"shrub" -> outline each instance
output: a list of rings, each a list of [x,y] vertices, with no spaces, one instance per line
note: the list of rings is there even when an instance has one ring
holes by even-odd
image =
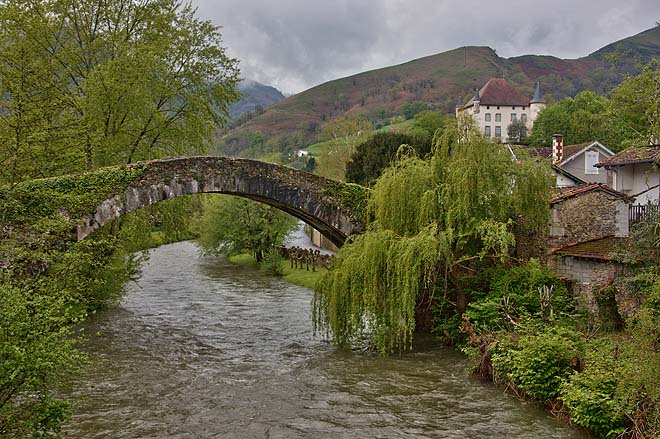
[[[579,334],[567,328],[561,327],[552,327],[540,328],[531,326],[525,329],[528,334],[522,336],[516,341],[514,335],[500,342],[491,354],[496,380],[503,382],[528,396],[542,401],[552,399],[558,395],[560,387],[569,375],[576,370],[580,363],[580,359],[583,348],[583,340]],[[538,335],[531,334],[536,330],[541,330]]]
[[[506,328],[511,329],[510,324],[505,317],[507,313],[513,318],[541,316],[541,303],[538,289],[544,286],[552,288],[549,305],[554,316],[572,312],[572,299],[563,282],[558,279],[553,272],[541,265],[537,259],[531,259],[524,265],[494,272],[490,284],[490,291],[486,294],[473,294],[473,301],[469,304],[466,314],[478,327],[494,330]],[[548,309],[547,314],[551,314]]]
[[[272,249],[265,254],[261,263],[262,268],[266,270],[270,274],[280,277],[284,275],[284,270],[282,264],[283,258],[280,254],[276,249]]]
[[[570,377],[561,387],[561,400],[569,410],[573,422],[589,429],[600,437],[612,438],[622,433],[624,420],[617,408],[615,397],[618,380],[617,361],[613,354],[614,348],[610,343],[604,341],[594,343],[585,357],[584,371],[573,373]]]

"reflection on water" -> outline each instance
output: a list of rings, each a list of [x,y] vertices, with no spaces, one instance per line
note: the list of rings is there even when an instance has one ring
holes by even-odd
[[[531,405],[521,403],[490,385],[484,385],[468,376],[466,359],[450,349],[441,347],[428,337],[415,340],[415,351],[384,359],[373,355],[338,352],[312,333],[310,314],[311,291],[268,276],[254,268],[235,266],[218,257],[200,257],[193,243],[178,243],[153,250],[138,285],[131,285],[120,307],[93,317],[86,331],[92,335],[86,346],[94,363],[73,394],[78,400],[77,413],[66,428],[72,438],[375,438],[580,438],[585,437]]]

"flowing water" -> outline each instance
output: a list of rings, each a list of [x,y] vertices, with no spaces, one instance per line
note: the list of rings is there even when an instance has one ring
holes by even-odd
[[[77,401],[76,414],[66,428],[71,438],[463,438],[582,438],[587,437],[530,404],[522,403],[493,386],[481,383],[470,376],[464,356],[441,346],[430,337],[415,339],[415,350],[384,359],[365,353],[338,352],[320,338],[313,336],[310,315],[311,291],[272,277],[254,268],[233,265],[220,257],[201,257],[193,243],[180,243],[154,249],[138,283],[131,286],[119,307],[96,315],[85,327],[89,339],[85,346],[92,360],[91,367],[72,393]]]

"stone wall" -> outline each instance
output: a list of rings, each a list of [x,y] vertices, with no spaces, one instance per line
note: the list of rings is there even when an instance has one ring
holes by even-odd
[[[600,190],[594,190],[552,204],[552,220],[549,245],[554,248],[561,247],[566,245],[609,236],[623,237],[628,235],[628,204],[617,197]]]
[[[557,274],[571,281],[573,285],[573,295],[577,300],[579,304],[587,309],[594,315],[598,315],[598,305],[596,299],[596,293],[603,288],[612,285],[618,275],[622,273],[623,267],[620,263],[593,259],[580,258],[569,256],[556,256],[552,261]]]

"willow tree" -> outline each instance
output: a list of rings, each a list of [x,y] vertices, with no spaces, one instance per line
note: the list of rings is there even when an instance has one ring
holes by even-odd
[[[423,160],[412,154],[402,154],[399,160],[384,172],[375,185],[370,203],[374,219],[367,233],[359,236],[340,250],[336,263],[320,282],[314,300],[314,320],[316,328],[332,334],[336,343],[345,346],[365,335],[369,335],[375,348],[383,353],[408,346],[415,327],[415,308],[421,298],[431,296],[439,285],[444,285],[459,314],[465,310],[469,297],[465,290],[467,277],[484,268],[506,262],[515,250],[516,233],[539,229],[547,224],[549,217],[548,201],[551,182],[548,166],[535,160],[520,160],[521,150],[514,153],[508,147],[492,143],[472,132],[459,138],[455,131],[449,131],[436,141],[434,155],[428,160]]]

